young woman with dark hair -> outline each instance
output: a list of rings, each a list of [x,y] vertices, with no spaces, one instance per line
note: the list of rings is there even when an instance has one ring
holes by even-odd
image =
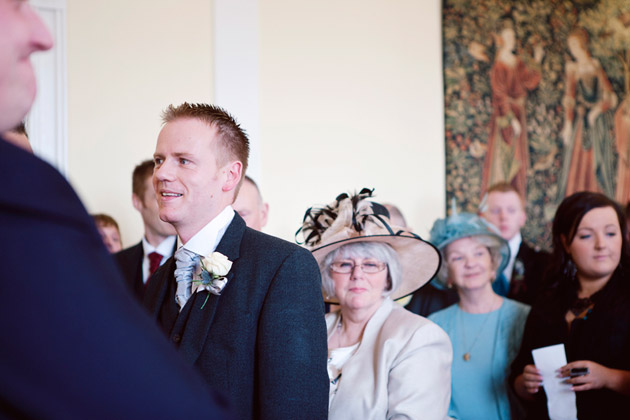
[[[558,369],[558,376],[563,377],[576,393],[577,414],[580,420],[602,418],[603,413],[625,413],[630,392],[630,281],[628,277],[630,265],[626,232],[626,220],[618,204],[600,193],[578,192],[564,199],[557,210],[553,225],[553,257],[548,279],[549,288],[534,305],[527,321],[520,351],[512,366],[511,382],[520,397],[531,402],[528,408],[528,419],[548,419],[546,395],[542,389],[542,377],[533,363],[531,351],[538,348],[564,343],[568,363]],[[571,377],[571,369],[586,369],[586,375]]]

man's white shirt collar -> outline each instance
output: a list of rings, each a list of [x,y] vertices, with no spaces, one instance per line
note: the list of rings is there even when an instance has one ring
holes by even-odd
[[[182,245],[181,238],[178,238],[178,247],[183,246],[188,250],[204,257],[209,255],[216,250],[216,248],[223,237],[229,225],[234,218],[235,212],[231,206],[227,206],[224,210],[192,237],[189,241]]]

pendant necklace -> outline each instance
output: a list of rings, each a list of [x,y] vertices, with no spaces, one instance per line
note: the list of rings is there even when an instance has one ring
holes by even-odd
[[[462,330],[463,347],[465,351],[463,355],[463,360],[467,362],[471,359],[470,353],[472,349],[476,343],[493,311],[486,313],[482,324],[473,340],[472,344],[467,348],[466,341],[466,336],[465,331],[466,329],[463,322],[461,313],[463,310],[459,308],[458,316]]]

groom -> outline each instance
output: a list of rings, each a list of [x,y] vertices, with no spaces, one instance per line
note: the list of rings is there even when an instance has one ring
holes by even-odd
[[[157,141],[153,182],[157,197],[161,220],[173,224],[178,234],[180,246],[174,257],[168,260],[153,276],[144,299],[145,304],[183,356],[215,388],[221,390],[231,398],[242,419],[326,419],[328,403],[328,380],[326,368],[327,346],[318,266],[309,252],[295,245],[250,229],[231,207],[247,167],[249,143],[245,134],[231,116],[220,108],[210,105],[185,103],[176,107],[170,105],[163,115],[164,124]],[[214,252],[222,254],[227,274],[204,259]],[[200,284],[202,268],[208,272],[207,281],[214,275],[226,277],[211,284]]]

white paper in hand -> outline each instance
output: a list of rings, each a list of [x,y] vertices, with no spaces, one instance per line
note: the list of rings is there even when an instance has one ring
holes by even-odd
[[[576,399],[575,392],[571,389],[571,385],[564,383],[565,379],[557,377],[556,370],[567,364],[565,349],[563,344],[559,344],[532,350],[532,353],[535,365],[540,372],[543,378],[543,385],[547,398],[548,412],[551,420],[576,420],[577,416]]]

